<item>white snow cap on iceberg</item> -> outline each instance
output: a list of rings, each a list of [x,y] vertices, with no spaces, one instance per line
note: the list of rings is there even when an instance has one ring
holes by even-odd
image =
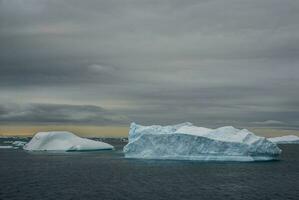
[[[113,149],[113,146],[109,144],[102,142],[84,138],[79,137],[70,132],[64,131],[54,131],[50,132],[40,132],[36,133],[32,139],[31,138],[30,142],[24,145],[23,149],[30,151],[79,151],[100,150],[109,150]]]
[[[124,148],[125,157],[130,158],[161,159],[172,159],[195,160],[230,161],[246,161],[269,160],[277,159],[281,151],[276,145],[265,138],[257,136],[253,133],[245,129],[240,130],[231,126],[227,126],[214,129],[193,126],[190,122],[180,124],[171,126],[161,126],[157,125],[149,126],[143,126],[132,123],[130,128],[129,137],[129,143]]]
[[[299,144],[299,137],[294,135],[288,135],[284,136],[278,137],[269,138],[267,139],[274,143],[279,144]]]

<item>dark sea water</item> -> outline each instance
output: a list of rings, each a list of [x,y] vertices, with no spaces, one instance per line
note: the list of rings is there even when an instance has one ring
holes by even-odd
[[[250,200],[257,199],[294,199],[299,200],[299,145],[284,145],[280,146],[283,151],[280,161],[247,163],[231,162],[221,163],[217,162],[179,161],[145,160],[125,159],[122,152],[122,148],[126,143],[118,139],[105,140],[116,147],[116,151],[90,152],[75,152],[55,154],[47,153],[29,153],[19,149],[0,149],[0,199],[44,200],[51,199],[55,200],[76,199],[90,199],[107,200],[112,199],[147,200],[170,199],[168,200],[199,199],[246,199]]]

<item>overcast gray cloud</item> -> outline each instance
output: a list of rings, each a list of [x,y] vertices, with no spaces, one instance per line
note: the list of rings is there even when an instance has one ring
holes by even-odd
[[[218,0],[186,1],[123,1],[119,0],[103,1],[88,0],[84,1],[42,0],[0,0],[0,102],[2,106],[0,110],[2,122],[53,122],[58,123],[73,122],[107,124],[116,125],[126,123],[132,120],[145,124],[160,123],[164,124],[189,121],[206,126],[217,126],[227,124],[239,126],[260,126],[298,128],[299,108],[298,94],[299,82],[299,2],[290,0],[283,1],[275,0],[257,1]],[[95,111],[91,116],[99,119],[79,118],[90,112],[87,105],[106,110],[105,112]],[[20,110],[13,109],[8,111],[3,108],[8,102],[21,106]],[[111,117],[113,112],[113,120],[107,120],[106,115]],[[46,112],[50,113],[45,117],[41,117]],[[17,117],[19,112],[23,113],[21,117]]]

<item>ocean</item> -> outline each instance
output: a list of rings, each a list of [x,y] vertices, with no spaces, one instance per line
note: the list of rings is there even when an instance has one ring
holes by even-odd
[[[279,199],[283,200],[290,199],[299,200],[299,145],[279,145],[283,151],[279,161],[263,162],[209,162],[189,161],[125,159],[122,150],[127,141],[121,139],[105,139],[104,141],[116,146],[116,151],[79,152],[59,153],[29,153],[19,149],[0,149],[0,200],[16,199],[25,200],[56,200],[87,199],[108,200],[112,199],[143,200],[157,200],[162,199],[173,200],[192,199],[196,200],[205,199],[211,200],[216,199],[246,199],[250,200],[257,199]],[[6,140],[21,140],[17,138],[2,138],[0,142],[2,146]]]

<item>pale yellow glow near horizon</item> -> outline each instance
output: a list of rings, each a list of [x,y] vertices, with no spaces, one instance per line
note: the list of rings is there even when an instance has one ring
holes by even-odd
[[[268,128],[248,128],[248,130],[252,131],[252,132],[257,134],[258,135],[266,137],[275,137],[287,135],[294,135],[299,136],[299,131],[297,130],[288,130]]]
[[[40,131],[69,131],[83,137],[127,137],[129,130],[129,126],[99,126],[77,125],[0,125],[0,136],[31,136]],[[266,137],[273,137],[287,135],[295,135],[299,136],[299,130],[286,130],[267,128],[247,128],[251,131],[258,135]]]
[[[31,136],[40,131],[69,131],[74,133],[77,135],[85,137],[99,136],[102,137],[127,137],[128,135],[129,127],[107,126],[89,126],[81,125],[83,126],[75,125],[38,125],[34,126],[30,125],[0,125],[0,135],[5,136]]]

